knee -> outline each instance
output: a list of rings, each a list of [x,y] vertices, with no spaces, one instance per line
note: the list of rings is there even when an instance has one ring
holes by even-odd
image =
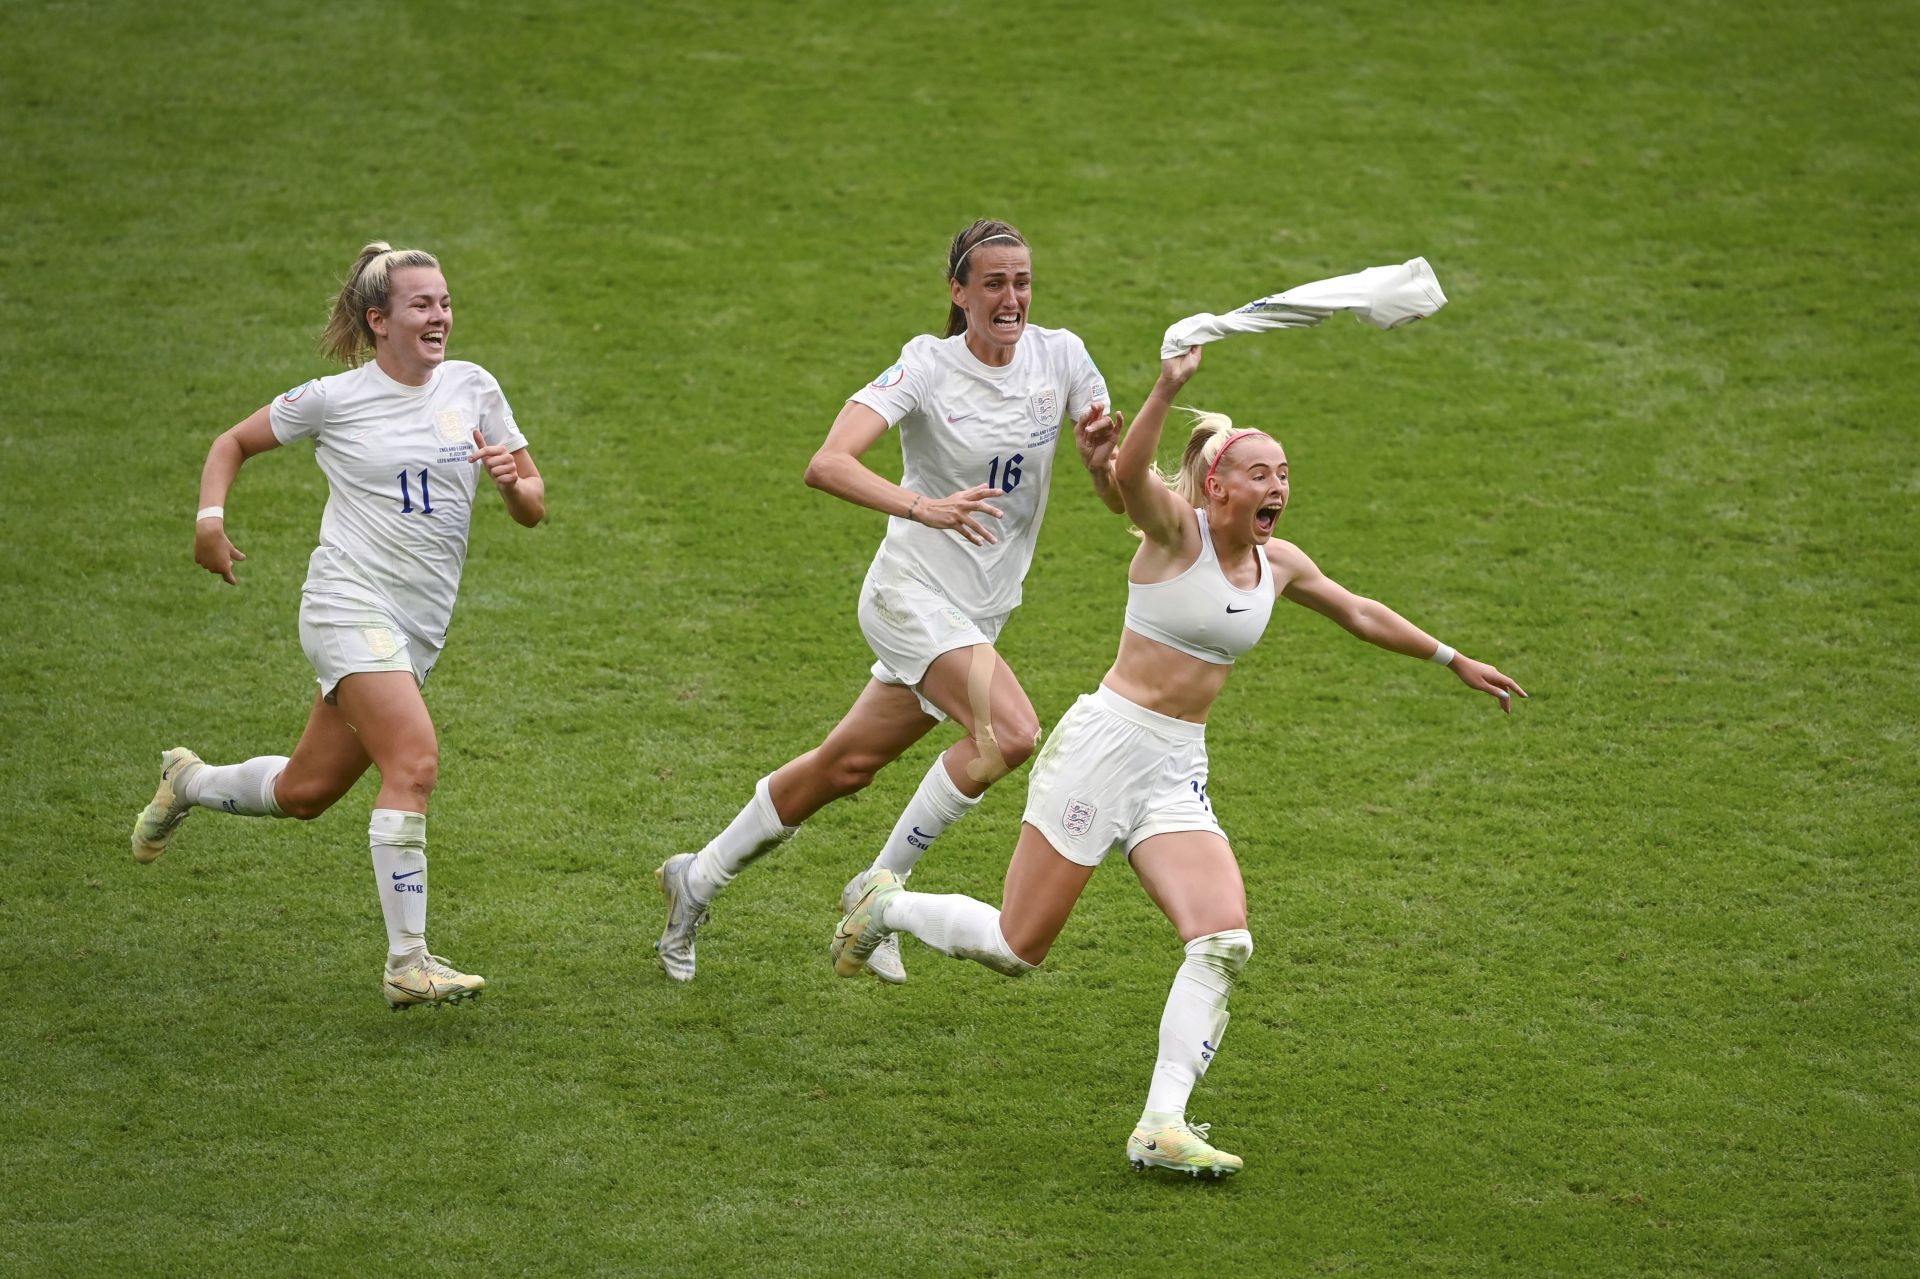
[[[1190,957],[1215,971],[1230,982],[1236,979],[1251,958],[1254,948],[1250,932],[1244,927],[1201,936],[1187,943],[1186,950]]]
[[[995,733],[1007,771],[1017,770],[1033,756],[1042,733],[1036,718],[1024,716],[1004,725],[996,724]]]
[[[328,811],[338,797],[333,793],[310,787],[288,787],[283,784],[275,789],[275,802],[286,817],[310,822]]]
[[[437,783],[439,765],[436,747],[427,747],[405,752],[382,768],[383,781],[396,786],[423,802],[430,796]]]
[[[831,755],[822,755],[819,760],[819,776],[821,784],[836,797],[842,797],[860,791],[870,784],[888,761],[871,752],[855,750]]]

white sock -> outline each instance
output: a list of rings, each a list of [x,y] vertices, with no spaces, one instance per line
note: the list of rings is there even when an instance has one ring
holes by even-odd
[[[286,756],[261,756],[238,764],[222,766],[205,765],[187,770],[178,789],[179,796],[192,804],[240,815],[286,817],[274,797],[275,783],[289,762]]]
[[[748,864],[790,838],[800,827],[782,824],[770,796],[768,776],[758,780],[753,797],[728,826],[698,853],[689,870],[688,885],[694,897],[703,902],[708,901]]]
[[[1229,1017],[1225,1006],[1237,976],[1253,952],[1250,932],[1238,929],[1197,937],[1185,945],[1186,956],[1173,981],[1159,1028],[1159,1051],[1140,1125],[1151,1130],[1184,1122],[1187,1101],[1214,1056]]]
[[[967,815],[979,802],[979,798],[966,796],[953,784],[942,756],[936,758],[897,821],[873,866],[889,868],[905,879],[937,837],[947,828]]]
[[[1018,976],[1036,967],[1021,959],[1007,943],[999,925],[1000,910],[976,899],[958,894],[940,895],[902,891],[886,902],[879,921],[889,929],[910,933],[944,955],[973,960],[1004,975]]]
[[[369,835],[373,867],[389,941],[389,955],[394,959],[425,948],[425,923],[427,907],[426,814],[379,808],[372,810]]]

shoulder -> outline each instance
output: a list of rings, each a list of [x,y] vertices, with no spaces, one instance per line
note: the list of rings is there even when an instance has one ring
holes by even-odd
[[[1298,547],[1291,542],[1280,538],[1271,538],[1264,547],[1265,557],[1274,576],[1276,588],[1280,589],[1297,578],[1318,573],[1317,565]]]
[[[1084,353],[1086,349],[1083,340],[1070,330],[1029,324],[1021,339],[1023,344],[1033,342],[1039,351],[1049,354],[1060,353]]]
[[[485,368],[473,362],[461,360],[447,360],[441,366],[440,375],[457,384],[476,385],[484,389],[498,389],[499,384],[496,378]]]

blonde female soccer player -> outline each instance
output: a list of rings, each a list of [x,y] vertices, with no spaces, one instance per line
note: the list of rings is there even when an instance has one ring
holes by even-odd
[[[849,502],[889,514],[888,529],[859,593],[858,621],[876,657],[866,689],[821,743],[763,778],[738,816],[698,852],[669,857],[656,872],[669,912],[656,949],[667,975],[683,982],[694,977],[696,933],[709,903],[744,867],[776,846],[826,803],[864,788],[879,771],[948,716],[966,731],[929,769],[872,865],[904,879],[939,835],[973,808],[989,785],[1028,759],[1039,733],[1038,719],[1017,678],[993,646],[1020,594],[1044,514],[1063,417],[1074,422],[1077,444],[1104,502],[1120,510],[1108,476],[1114,438],[1105,384],[1080,338],[1068,331],[1028,324],[1034,272],[1028,242],[1007,222],[980,220],[953,237],[946,270],[950,305],[946,336],[912,338],[894,363],[844,405],[806,471],[806,483]],[[865,466],[861,456],[895,425],[900,429],[904,476],[897,485]],[[873,955],[871,969],[886,981],[905,981],[896,944]],[[843,910],[860,894],[869,871],[862,870],[846,887]]]
[[[884,937],[905,930],[946,954],[968,958],[1012,976],[1041,964],[1096,867],[1114,846],[1122,846],[1148,894],[1173,923],[1186,948],[1159,1027],[1159,1051],[1141,1119],[1126,1145],[1130,1161],[1219,1177],[1239,1171],[1243,1160],[1208,1143],[1206,1126],[1186,1122],[1187,1098],[1219,1046],[1229,992],[1253,951],[1239,866],[1208,801],[1204,724],[1236,658],[1261,638],[1276,596],[1306,606],[1387,651],[1445,663],[1468,687],[1497,696],[1505,710],[1519,687],[1495,668],[1455,652],[1381,604],[1356,596],[1326,577],[1298,547],[1271,537],[1289,495],[1287,460],[1279,442],[1260,430],[1236,430],[1224,415],[1200,414],[1171,487],[1152,467],[1167,410],[1201,360],[1199,347],[1163,364],[1162,374],[1117,453],[1114,476],[1127,512],[1144,536],[1129,571],[1129,600],[1118,655],[1097,691],[1078,700],[1047,743],[1031,774],[1023,830],[1009,866],[1000,910],[966,896],[911,893],[883,870],[842,922],[830,947],[837,973],[854,976]]]
[[[445,359],[453,316],[446,280],[433,255],[374,242],[362,249],[338,294],[321,346],[350,370],[298,386],[216,438],[203,468],[194,558],[205,569],[234,585],[234,563],[247,558],[228,539],[222,506],[243,462],[259,453],[311,438],[330,491],[302,594],[298,634],[320,684],[307,726],[291,757],[265,756],[226,766],[209,765],[183,746],[165,751],[160,785],[132,830],[133,856],[143,863],[159,858],[195,806],[249,816],[313,818],[328,810],[374,764],[381,779],[369,830],[375,882],[389,938],[382,990],[391,1008],[457,1002],[483,989],[484,978],[457,971],[426,948],[426,809],[438,774],[438,738],[420,691],[444,644],[460,580],[479,475],[484,471],[515,521],[531,528],[545,516],[545,487],[498,382],[477,364]]]

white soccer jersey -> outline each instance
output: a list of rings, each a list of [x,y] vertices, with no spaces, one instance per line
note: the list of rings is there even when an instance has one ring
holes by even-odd
[[[901,430],[904,488],[938,499],[983,483],[1004,490],[1005,496],[991,500],[1005,518],[980,517],[978,522],[993,532],[997,544],[975,547],[953,530],[929,528],[901,517],[891,517],[873,568],[919,575],[974,619],[1004,614],[1018,605],[1045,509],[1062,421],[1077,421],[1092,404],[1109,404],[1107,386],[1080,338],[1068,330],[1028,326],[1009,365],[998,368],[985,365],[966,348],[964,335],[942,339],[924,335],[907,342],[899,361],[850,400],[871,408]]]
[[[273,432],[283,444],[310,437],[316,441],[316,458],[329,483],[329,494],[303,592],[375,606],[412,634],[437,648],[444,642],[466,554],[470,519],[478,478],[472,432],[478,428],[487,442],[518,451],[527,444],[495,379],[477,364],[449,360],[439,365],[426,385],[415,387],[396,382],[371,362],[344,373],[310,381],[274,401],[269,411]]]

